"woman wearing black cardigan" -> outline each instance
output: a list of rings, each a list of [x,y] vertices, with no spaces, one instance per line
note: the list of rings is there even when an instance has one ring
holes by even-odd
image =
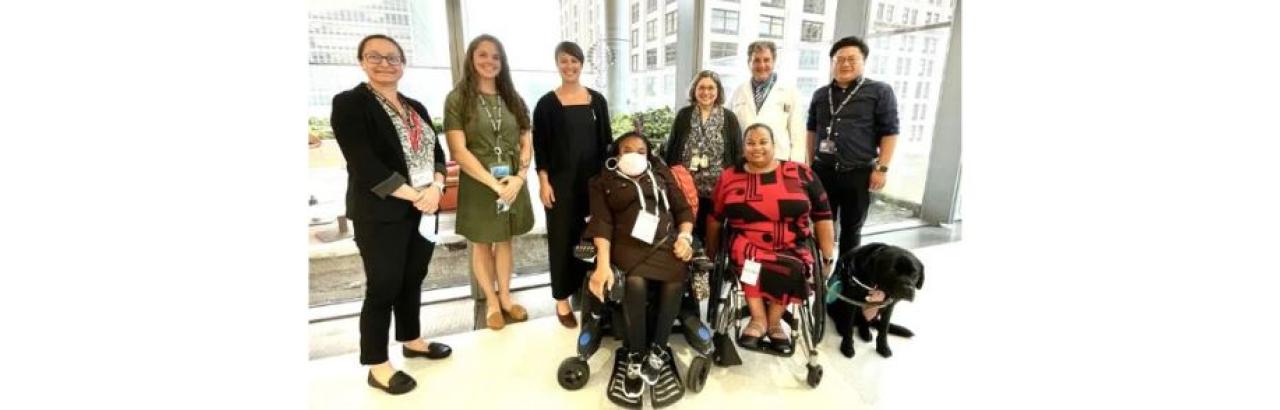
[[[705,242],[706,219],[713,207],[711,198],[722,169],[734,165],[742,156],[742,136],[737,118],[732,111],[723,108],[724,92],[718,75],[711,70],[704,70],[695,76],[689,91],[690,106],[683,107],[676,115],[671,128],[671,133],[664,146],[663,158],[669,166],[684,165],[692,174],[699,198],[698,210],[694,225],[694,235]]]
[[[585,217],[590,214],[587,181],[602,169],[606,149],[612,139],[607,102],[603,95],[582,85],[579,81],[583,60],[583,52],[574,42],[563,42],[556,47],[555,56],[562,81],[561,87],[546,94],[538,101],[533,114],[533,139],[536,167],[540,181],[540,196],[546,212],[548,248],[553,298],[557,301],[556,312],[562,325],[570,329],[578,325],[567,298],[582,287],[587,272],[592,266],[573,257],[572,249],[579,241],[586,227]]]
[[[361,364],[370,366],[367,384],[391,394],[403,394],[417,386],[412,377],[393,368],[388,359],[388,331],[394,311],[396,340],[404,343],[402,353],[406,358],[421,357],[439,359],[449,356],[452,348],[440,343],[427,343],[421,338],[419,317],[421,288],[435,246],[418,231],[423,214],[437,212],[445,176],[445,158],[426,109],[421,103],[397,92],[397,85],[403,74],[404,52],[393,39],[382,35],[371,35],[362,40],[358,48],[358,59],[369,80],[334,97],[331,118],[334,133],[347,163],[346,213],[354,225],[354,239],[363,262],[367,285],[359,322]]]

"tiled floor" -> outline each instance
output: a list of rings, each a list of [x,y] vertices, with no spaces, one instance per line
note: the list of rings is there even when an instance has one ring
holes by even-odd
[[[316,333],[347,339],[354,345],[354,319],[313,324],[310,403],[312,408],[462,408],[613,408],[602,392],[617,341],[609,340],[591,360],[593,375],[589,384],[579,391],[565,391],[557,385],[553,374],[560,361],[573,354],[575,330],[562,329],[551,316],[551,303],[534,303],[547,300],[547,287],[523,292],[517,297],[539,317],[526,323],[511,325],[499,332],[484,330],[452,334],[434,339],[449,343],[456,349],[453,357],[439,362],[416,359],[405,363],[394,347],[391,360],[419,380],[419,388],[405,396],[391,397],[364,385],[365,370],[359,365],[354,350],[316,348]],[[825,404],[854,409],[884,407],[917,407],[929,398],[912,389],[912,382],[929,377],[948,357],[947,339],[962,333],[963,311],[943,307],[957,305],[964,298],[963,277],[948,269],[962,256],[963,241],[939,246],[915,247],[917,256],[928,266],[929,280],[918,301],[900,306],[893,321],[912,328],[919,335],[912,339],[890,338],[895,356],[885,360],[874,353],[873,344],[857,342],[857,355],[850,360],[838,354],[838,338],[832,333],[822,341],[819,361],[826,371],[821,384],[814,390],[804,384],[803,353],[787,360],[743,351],[745,365],[728,368],[713,368],[704,391],[689,394],[673,408],[752,408]],[[424,307],[423,317],[454,318],[469,330],[471,301],[438,304]],[[872,238],[868,240],[893,243],[909,239],[926,246],[952,234],[902,231],[894,237]],[[692,356],[678,335],[671,339],[682,362],[687,364]],[[440,327],[424,321],[424,326]]]

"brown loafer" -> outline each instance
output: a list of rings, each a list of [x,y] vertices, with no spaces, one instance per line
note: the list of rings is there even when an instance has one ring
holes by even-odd
[[[565,327],[571,329],[575,328],[579,325],[572,310],[567,314],[561,314],[557,312],[557,316],[561,324]]]
[[[505,326],[505,322],[503,316],[500,311],[487,315],[486,320],[488,328],[492,330],[501,330]]]
[[[503,313],[509,317],[512,322],[522,322],[528,319],[527,310],[523,306],[513,303],[509,310],[505,310]]]

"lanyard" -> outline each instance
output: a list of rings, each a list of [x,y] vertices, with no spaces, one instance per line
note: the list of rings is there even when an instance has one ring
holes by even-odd
[[[391,110],[402,123],[408,131],[410,144],[412,152],[418,152],[422,131],[422,125],[420,119],[404,99],[400,99],[401,107],[406,113],[403,115],[392,107],[387,99],[377,92],[373,91],[379,102],[388,107],[392,108]]]
[[[866,78],[864,76],[846,96],[837,108],[834,104],[832,94],[832,89],[828,87],[828,98],[830,114],[828,125],[826,129],[827,133],[826,139],[832,139],[831,130],[836,120],[836,114],[842,111],[846,105],[861,87],[865,82]]]
[[[669,202],[664,191],[659,190],[651,168],[645,171],[649,177],[655,197],[658,202],[655,206],[653,214],[657,216],[660,206],[665,205],[662,209],[669,209]],[[619,171],[614,171],[619,175],[631,181],[636,187],[637,191],[637,195],[640,201],[641,211],[647,212],[647,204],[644,198],[642,187],[636,179],[627,176]]]
[[[494,153],[500,157],[503,153],[501,145],[500,133],[499,132],[502,123],[501,102],[500,97],[498,106],[494,106],[492,110],[483,95],[478,95],[481,105],[485,112],[494,134]],[[498,112],[495,115],[494,111]]]

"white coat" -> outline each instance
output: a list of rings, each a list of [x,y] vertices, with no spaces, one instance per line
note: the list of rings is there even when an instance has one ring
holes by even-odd
[[[785,83],[779,78],[772,87],[759,111],[756,110],[750,79],[739,86],[732,96],[729,107],[735,113],[744,131],[749,125],[759,122],[768,125],[774,132],[775,157],[779,159],[807,163],[808,154],[805,121],[808,109],[798,106],[798,93],[794,86]]]

